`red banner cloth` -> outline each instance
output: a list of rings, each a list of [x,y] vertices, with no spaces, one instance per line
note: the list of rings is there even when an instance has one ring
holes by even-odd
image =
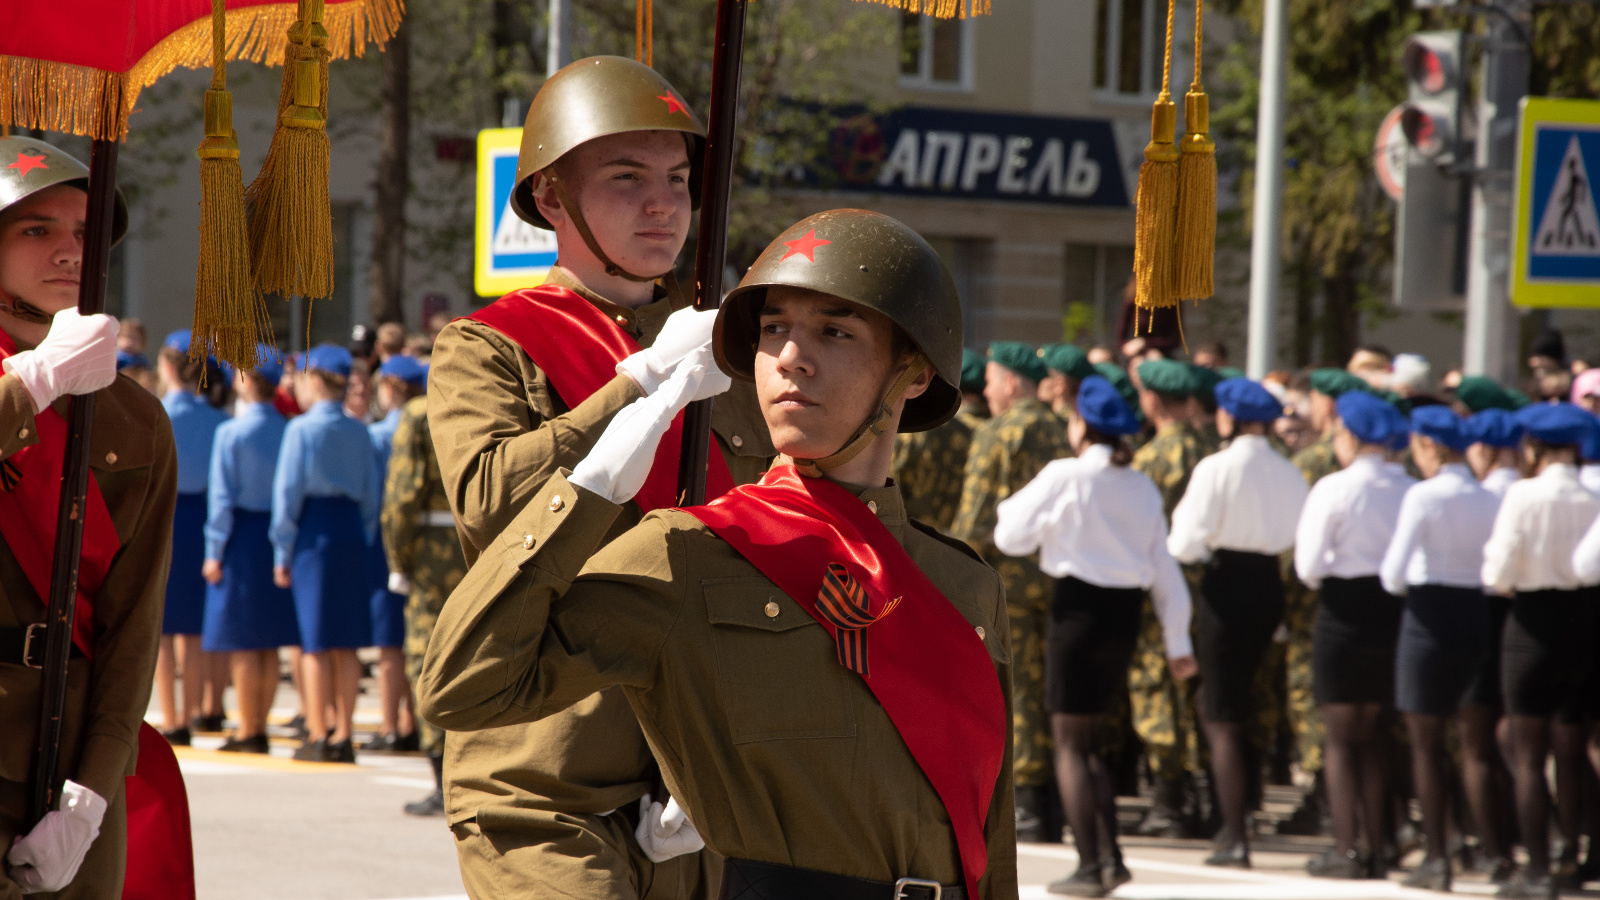
[[[520,346],[549,379],[564,402],[574,408],[616,377],[616,364],[641,349],[638,343],[609,317],[575,292],[563,286],[546,285],[510,293],[467,317],[496,330]],[[651,470],[634,500],[643,512],[678,506],[677,480],[681,453],[683,414],[678,414],[662,438]],[[720,497],[733,487],[732,478],[719,447],[713,441],[708,456],[707,498]]]
[[[994,662],[971,624],[936,587],[865,504],[841,486],[822,479],[802,477],[792,465],[774,466],[758,484],[738,487],[707,505],[685,509],[729,544],[836,636],[836,628],[818,608],[817,599],[830,563],[840,563],[882,606],[900,600],[893,613],[871,624],[872,664],[864,679],[944,803],[952,821],[970,897],[978,897],[977,884],[987,867],[985,820],[1002,766],[1009,724]]]
[[[195,900],[196,894],[191,827],[185,786],[174,751],[158,731],[147,723],[140,726],[137,772],[125,780],[128,833],[126,870],[122,900]]]

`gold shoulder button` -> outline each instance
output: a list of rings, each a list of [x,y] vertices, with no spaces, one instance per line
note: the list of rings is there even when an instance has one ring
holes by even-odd
[[[549,500],[548,509],[552,512],[558,512],[564,508],[564,499],[559,495],[555,495]]]

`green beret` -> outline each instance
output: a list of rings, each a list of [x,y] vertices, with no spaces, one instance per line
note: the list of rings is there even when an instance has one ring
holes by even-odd
[[[1403,414],[1409,417],[1412,409],[1412,405],[1411,401],[1391,391],[1385,390],[1376,392],[1378,396],[1388,402]]]
[[[1247,377],[1246,371],[1237,367],[1225,366],[1216,369],[1217,374],[1221,380],[1225,380],[1233,378],[1240,378]]]
[[[1138,394],[1129,377],[1122,368],[1111,362],[1103,362],[1092,365],[1095,372],[1108,380],[1134,412],[1138,416],[1142,419],[1142,412],[1139,407]]]
[[[1214,389],[1224,378],[1220,371],[1205,367],[1198,366],[1191,363],[1184,363],[1188,367],[1195,382],[1195,394],[1210,402],[1214,402]]]
[[[1506,393],[1513,405],[1513,410],[1519,410],[1524,407],[1529,406],[1532,402],[1531,398],[1523,392],[1514,388],[1507,388]]]
[[[1139,380],[1144,388],[1160,394],[1178,397],[1188,397],[1200,392],[1201,386],[1200,378],[1194,371],[1198,368],[1182,362],[1164,359],[1155,359],[1142,362],[1137,369]]]
[[[996,341],[989,344],[988,359],[1007,368],[1023,377],[1036,382],[1044,380],[1048,374],[1048,370],[1033,348],[1023,342],[1007,341]]]
[[[1489,409],[1517,410],[1520,406],[1507,390],[1491,378],[1476,375],[1462,377],[1456,390],[1456,397],[1474,413]]]
[[[1076,345],[1068,343],[1058,343],[1044,346],[1038,351],[1038,355],[1048,368],[1074,379],[1079,380],[1098,373],[1089,362],[1086,353]]]
[[[1318,368],[1310,373],[1311,390],[1335,399],[1348,392],[1357,391],[1372,392],[1370,385],[1364,380],[1342,369],[1330,368]]]
[[[985,373],[986,361],[983,355],[969,348],[964,348],[962,352],[962,360],[959,389],[963,392],[981,393],[986,385],[986,378]]]

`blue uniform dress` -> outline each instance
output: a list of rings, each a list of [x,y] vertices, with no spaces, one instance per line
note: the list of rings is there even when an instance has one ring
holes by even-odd
[[[273,584],[273,550],[269,536],[272,509],[273,479],[288,421],[269,403],[251,403],[240,410],[237,418],[218,428],[211,461],[209,513],[205,529],[206,558],[222,560],[223,579],[208,587],[202,647],[209,652],[251,651],[298,645],[300,638],[292,593]]]
[[[403,645],[405,636],[404,610],[407,599],[405,595],[389,591],[387,587],[389,569],[380,528],[379,534],[369,546],[368,563],[373,581],[371,608],[373,627],[372,647],[399,647]],[[381,480],[386,477],[393,441],[401,416],[401,410],[391,410],[384,419],[367,426],[378,465]]]
[[[371,646],[370,571],[365,563],[368,545],[377,533],[382,487],[368,432],[360,422],[345,415],[338,401],[321,401],[288,423],[274,479],[271,532],[275,565],[289,567],[302,647],[307,653]]]
[[[172,425],[177,454],[177,494],[174,518],[171,560],[167,585],[162,634],[202,635],[207,586],[201,572],[205,557],[205,527],[208,514],[207,491],[213,443],[217,430],[229,417],[200,397],[183,390],[174,390],[161,399]]]

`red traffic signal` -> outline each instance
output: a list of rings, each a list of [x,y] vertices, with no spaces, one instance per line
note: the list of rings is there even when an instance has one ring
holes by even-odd
[[[1406,140],[1421,157],[1442,166],[1454,163],[1461,129],[1463,90],[1462,77],[1463,33],[1458,30],[1418,32],[1407,38],[1400,61],[1408,83],[1408,101],[1402,105],[1400,125]]]
[[[1408,80],[1428,94],[1437,94],[1452,86],[1456,78],[1454,53],[1442,53],[1436,42],[1427,39],[1433,35],[1425,33],[1409,38],[1403,50],[1402,67]]]
[[[1433,159],[1450,149],[1454,136],[1451,122],[1435,110],[1412,104],[1406,104],[1401,111],[1401,129],[1407,140],[1424,158]]]

